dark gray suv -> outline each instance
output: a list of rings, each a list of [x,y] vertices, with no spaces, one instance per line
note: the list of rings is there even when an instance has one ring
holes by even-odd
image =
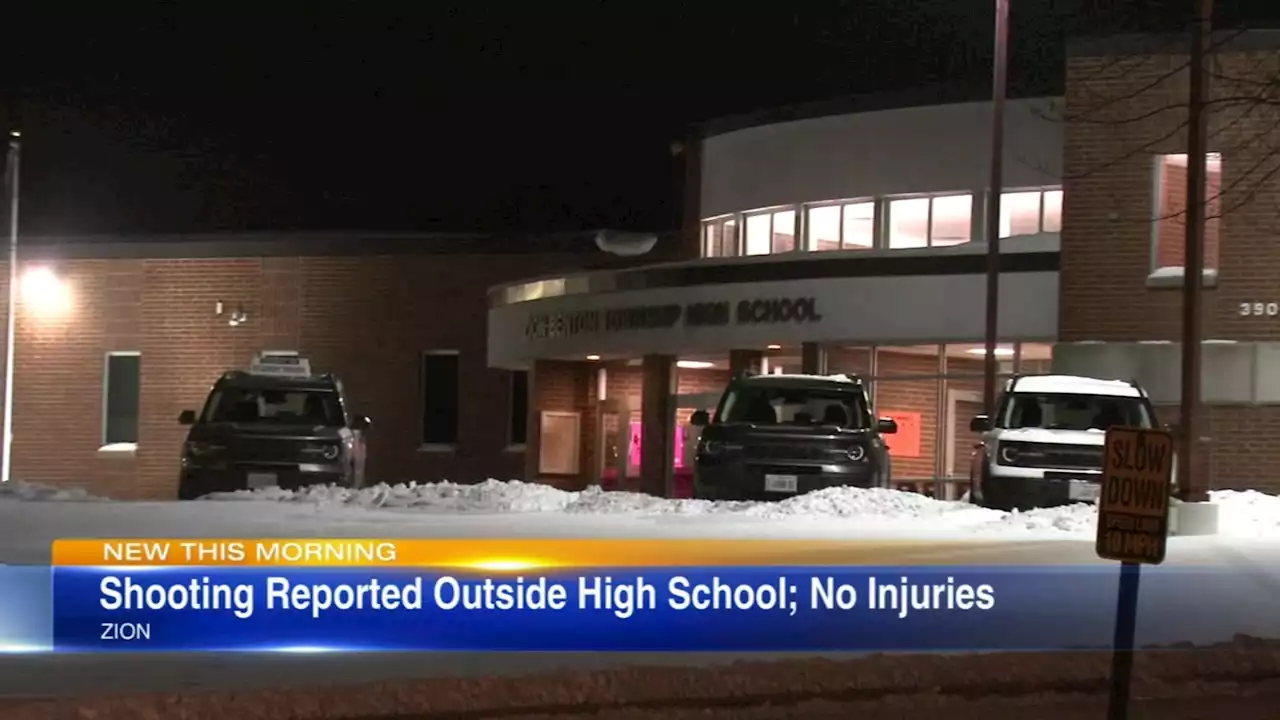
[[[350,413],[340,380],[331,375],[312,375],[305,359],[290,365],[285,357],[255,366],[260,372],[227,371],[214,385],[201,411],[183,410],[178,422],[190,427],[182,455],[178,494],[180,500],[194,499],[209,493],[272,487],[290,489],[319,484],[336,484],[354,488],[363,486],[366,460],[366,433],[371,424],[369,418]]]
[[[890,457],[882,435],[898,431],[893,419],[874,419],[865,385],[860,378],[848,376],[756,375],[734,379],[722,395],[713,420],[705,410],[693,414],[692,423],[703,428],[696,455],[694,497],[711,500],[762,500],[781,499],[833,486],[890,487]]]

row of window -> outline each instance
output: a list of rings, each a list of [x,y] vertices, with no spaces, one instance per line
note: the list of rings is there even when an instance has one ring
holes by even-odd
[[[967,243],[975,238],[975,220],[983,211],[974,205],[982,198],[972,193],[950,193],[938,195],[814,203],[721,217],[703,222],[702,256],[707,257],[731,257],[741,255],[763,255],[802,251],[825,251],[881,248],[896,249],[943,247]],[[1001,200],[1000,237],[1061,231],[1062,189],[1051,188],[1005,192]]]
[[[894,249],[942,247],[970,242],[982,228],[974,219],[982,217],[981,196],[970,193],[949,193],[926,196],[885,198],[817,203],[723,216],[703,222],[703,257],[776,254],[797,251],[825,251],[881,248]],[[1151,272],[1184,267],[1187,155],[1180,153],[1156,155],[1153,162],[1154,196],[1151,260]],[[1057,187],[1005,192],[1001,197],[1000,238],[1061,231],[1063,191]],[[1208,153],[1206,163],[1204,269],[1217,271],[1220,257],[1223,161],[1219,153]]]
[[[453,446],[459,441],[459,358],[457,351],[431,351],[423,354],[420,367],[421,430],[420,441],[423,446]],[[104,385],[103,440],[105,446],[135,444],[139,439],[141,358],[138,352],[111,352],[106,357]],[[528,377],[526,371],[509,372],[507,435],[509,445],[523,445],[527,439]]]

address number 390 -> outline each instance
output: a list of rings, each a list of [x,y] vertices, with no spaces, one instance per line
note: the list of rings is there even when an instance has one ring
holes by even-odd
[[[1239,314],[1242,316],[1259,316],[1274,317],[1280,314],[1280,303],[1274,302],[1247,302],[1239,304]]]

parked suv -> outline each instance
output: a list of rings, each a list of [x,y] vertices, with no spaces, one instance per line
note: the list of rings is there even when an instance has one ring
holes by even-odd
[[[201,411],[184,410],[178,421],[190,427],[182,455],[178,499],[193,499],[209,493],[270,487],[293,489],[314,484],[337,484],[354,488],[364,485],[365,435],[371,424],[367,417],[350,414],[341,382],[332,375],[312,375],[308,360],[295,357],[257,357],[248,371],[231,371],[222,375],[213,386]]]
[[[970,473],[970,501],[995,509],[1021,510],[1097,500],[1103,466],[1106,429],[1113,426],[1157,428],[1155,412],[1145,391],[1135,382],[1076,376],[1044,374],[1012,377],[1006,384],[994,419],[981,414],[972,419],[970,429],[981,434],[981,442],[975,451]]]
[[[864,382],[851,376],[753,375],[732,380],[720,399],[713,420],[705,410],[694,413],[691,424],[703,428],[696,452],[694,497],[713,500],[756,500],[779,499],[833,486],[890,487],[890,458],[882,435],[898,431],[894,420],[873,418]]]

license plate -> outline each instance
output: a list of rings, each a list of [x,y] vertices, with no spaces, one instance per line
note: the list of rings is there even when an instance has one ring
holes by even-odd
[[[1100,486],[1095,483],[1083,481],[1071,481],[1069,487],[1069,499],[1083,501],[1093,501],[1098,499],[1100,492]]]
[[[794,475],[779,475],[767,474],[765,477],[765,490],[768,492],[778,492],[795,493],[798,488],[798,477]]]
[[[255,488],[274,487],[278,485],[277,475],[273,473],[247,473],[247,484],[250,489]]]

